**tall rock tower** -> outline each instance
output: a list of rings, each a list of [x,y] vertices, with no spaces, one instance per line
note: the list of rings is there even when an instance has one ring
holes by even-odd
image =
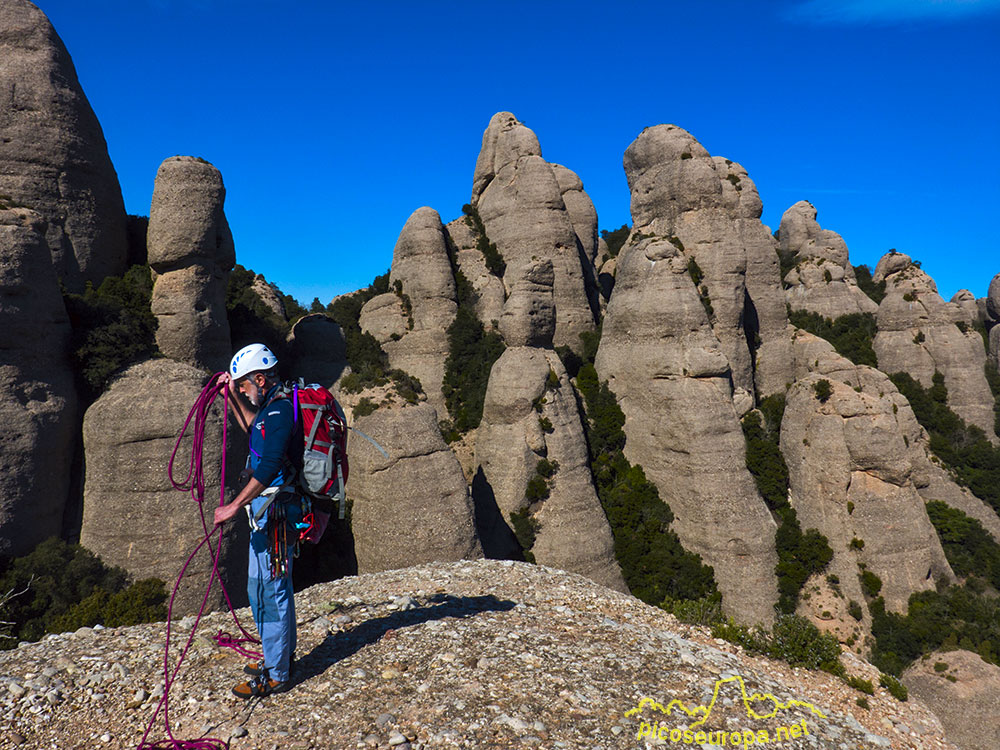
[[[154,285],[151,307],[158,320],[157,345],[164,355],[199,368],[217,371],[225,369],[231,355],[230,332],[225,305],[225,297],[229,274],[235,264],[234,243],[224,211],[225,190],[220,171],[205,160],[188,156],[175,156],[165,160],[158,170],[152,199],[147,239],[149,264],[158,275]]]
[[[37,213],[21,208],[0,211],[0,411],[4,429],[0,434],[0,555],[26,555],[37,543],[60,533],[69,484],[76,420],[77,402],[68,350],[70,326],[45,240],[45,223]]]
[[[88,280],[97,285],[106,275],[118,275],[124,272],[127,252],[126,217],[117,176],[109,157],[103,131],[80,85],[71,57],[44,13],[28,0],[0,0],[0,130],[0,195],[8,202],[30,207],[47,220],[46,238],[57,275],[70,291],[81,291]]]

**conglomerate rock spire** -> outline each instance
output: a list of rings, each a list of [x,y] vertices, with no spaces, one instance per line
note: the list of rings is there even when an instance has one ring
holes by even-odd
[[[0,0],[0,123],[0,201],[29,207],[46,219],[46,237],[56,273],[68,290],[81,293],[87,280],[97,285],[107,275],[120,275],[125,269],[127,247],[125,211],[117,175],[111,163],[103,131],[82,89],[68,51],[44,13],[28,0]]]

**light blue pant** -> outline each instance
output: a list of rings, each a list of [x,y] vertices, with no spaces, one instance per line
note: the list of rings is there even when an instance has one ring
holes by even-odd
[[[251,530],[250,534],[248,576],[248,593],[255,623],[262,643],[263,661],[271,679],[283,682],[289,678],[291,655],[296,647],[296,619],[294,603],[292,577],[292,548],[289,548],[286,575],[271,581],[268,535],[264,532]]]

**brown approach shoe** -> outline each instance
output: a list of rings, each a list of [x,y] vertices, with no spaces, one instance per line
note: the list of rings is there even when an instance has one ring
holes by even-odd
[[[262,660],[253,662],[243,668],[243,672],[251,676],[260,676],[264,670],[264,664]],[[289,662],[289,676],[293,675],[295,671],[295,656],[293,652]]]
[[[249,699],[253,697],[265,697],[277,693],[281,693],[287,691],[290,686],[290,681],[281,682],[270,679],[265,676],[258,675],[248,681],[235,686],[232,689],[233,694],[242,699]]]

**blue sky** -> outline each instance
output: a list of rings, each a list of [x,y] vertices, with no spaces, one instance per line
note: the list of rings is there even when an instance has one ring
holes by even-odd
[[[545,157],[577,171],[597,208],[602,229],[631,222],[621,154],[645,126],[671,122],[688,130],[712,153],[741,162],[762,193],[765,223],[775,230],[785,209],[801,198],[815,203],[822,226],[844,235],[854,263],[873,263],[891,247],[921,260],[946,299],[963,286],[981,297],[1000,266],[996,227],[1000,212],[1000,0],[698,0],[606,3],[561,1],[332,3],[309,0],[37,0],[69,47],[85,90],[101,121],[130,213],[147,214],[156,170],[162,159],[175,154],[202,156],[221,168],[227,188],[226,208],[240,261],[306,303],[359,288],[388,267],[398,232],[413,209],[429,204],[450,221],[467,201],[483,130],[494,112],[509,109],[537,133]]]

